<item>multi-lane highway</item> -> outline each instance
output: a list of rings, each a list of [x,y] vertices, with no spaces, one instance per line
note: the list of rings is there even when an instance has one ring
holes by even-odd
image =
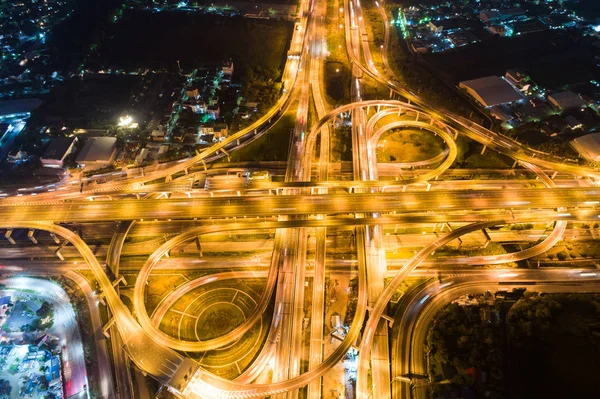
[[[557,188],[552,189],[478,190],[454,191],[431,191],[395,193],[365,193],[312,195],[308,194],[254,197],[226,197],[101,201],[75,201],[56,204],[50,207],[44,204],[18,205],[0,207],[0,219],[9,224],[27,221],[65,223],[76,222],[110,221],[156,219],[184,219],[222,217],[262,217],[276,215],[346,214],[375,212],[384,213],[426,212],[431,210],[446,211],[499,209],[520,209],[593,208],[599,204],[600,188]]]

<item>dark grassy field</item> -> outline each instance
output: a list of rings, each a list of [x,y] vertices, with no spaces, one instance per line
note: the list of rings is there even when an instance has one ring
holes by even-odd
[[[88,66],[94,68],[117,68],[128,69],[144,68],[165,69],[176,72],[178,60],[185,71],[210,63],[218,63],[224,60],[233,59],[236,78],[243,80],[251,71],[262,71],[278,78],[284,65],[285,57],[292,30],[292,23],[282,21],[247,19],[239,17],[225,17],[195,13],[154,13],[136,10],[127,10],[121,20],[113,26],[108,34],[110,38],[97,50],[97,55],[88,62]]]

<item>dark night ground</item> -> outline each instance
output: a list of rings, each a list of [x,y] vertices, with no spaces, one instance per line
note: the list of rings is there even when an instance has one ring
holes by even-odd
[[[522,398],[600,398],[600,385],[596,382],[600,371],[600,295],[578,294],[559,294],[544,296],[526,294],[526,297],[513,306],[508,315],[508,322],[482,322],[479,306],[463,307],[453,304],[441,312],[429,334],[428,339],[436,374],[440,374],[439,362],[455,367],[458,375],[448,371],[437,379],[449,378],[454,384],[436,386],[435,397],[459,397]],[[467,369],[478,369],[484,372],[485,377],[476,379],[468,375]]]

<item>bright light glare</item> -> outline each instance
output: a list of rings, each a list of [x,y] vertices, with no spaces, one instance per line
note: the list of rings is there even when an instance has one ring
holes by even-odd
[[[125,127],[131,125],[133,121],[133,119],[131,116],[127,115],[125,116],[121,116],[118,125],[120,127]]]

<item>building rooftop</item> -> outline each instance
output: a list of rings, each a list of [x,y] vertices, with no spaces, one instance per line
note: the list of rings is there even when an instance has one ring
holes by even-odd
[[[570,143],[573,148],[582,156],[590,161],[595,162],[600,161],[600,133],[592,133],[575,139]]]
[[[496,76],[487,77],[460,82],[459,87],[466,89],[469,93],[473,97],[484,106],[488,107],[501,104],[513,102],[521,99],[522,97],[507,81],[500,77]]]
[[[54,137],[50,143],[43,153],[41,158],[46,159],[62,160],[65,156],[68,151],[75,140],[75,138],[63,137]]]
[[[116,143],[117,139],[114,137],[95,137],[93,138],[89,138],[82,149],[79,153],[76,160],[78,163],[93,162],[109,162],[116,147]]]
[[[16,100],[0,101],[0,117],[5,116],[21,114],[28,113],[39,107],[43,101],[35,98],[33,99],[20,99]]]
[[[577,108],[585,105],[585,101],[577,94],[571,91],[561,91],[563,92],[554,93],[548,96],[548,100],[557,107],[561,109]]]

